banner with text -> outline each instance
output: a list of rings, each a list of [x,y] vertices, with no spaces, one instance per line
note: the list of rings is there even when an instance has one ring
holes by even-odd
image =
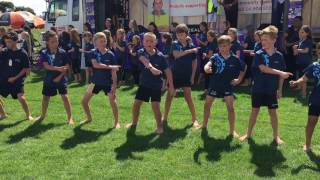
[[[267,13],[271,13],[272,11],[272,0],[239,0],[239,14],[254,14]]]
[[[169,10],[170,8],[170,16],[199,16],[206,15],[207,13],[207,0],[171,0],[170,3]]]

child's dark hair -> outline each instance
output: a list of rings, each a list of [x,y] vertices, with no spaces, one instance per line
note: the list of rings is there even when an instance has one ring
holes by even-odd
[[[304,32],[308,34],[307,36],[307,40],[308,39],[312,40],[312,33],[311,28],[307,25],[303,25],[301,28]]]
[[[187,25],[183,24],[179,24],[176,28],[176,33],[184,33],[188,34],[189,33],[189,29],[188,29]]]
[[[156,26],[155,22],[151,22],[150,21],[149,26],[153,26],[154,28],[154,32],[159,32],[157,25]]]
[[[205,32],[207,32],[209,30],[207,22],[204,22],[204,21],[199,24],[199,25],[204,27],[205,28]]]
[[[164,33],[163,36],[163,38],[167,41],[164,43],[168,44],[172,44],[173,39],[171,34],[169,33]]]
[[[93,34],[91,32],[87,31],[83,33],[83,37],[88,37],[90,40],[91,42],[93,38]]]
[[[107,46],[106,44],[107,48],[111,48],[113,43],[113,40],[111,32],[108,30],[104,30],[103,33],[105,34],[107,41]]]

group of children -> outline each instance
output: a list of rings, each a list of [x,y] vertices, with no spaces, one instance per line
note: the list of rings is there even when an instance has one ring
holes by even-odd
[[[277,27],[269,26],[262,30],[255,33],[257,42],[254,47],[249,53],[253,57],[252,66],[247,66],[243,59],[243,49],[237,39],[237,31],[234,27],[229,29],[227,35],[217,36],[214,31],[209,30],[204,34],[206,28],[204,24],[200,25],[202,32],[195,40],[201,45],[196,48],[189,35],[188,27],[182,23],[174,27],[174,36],[170,34],[163,34],[163,51],[159,48],[159,37],[153,32],[144,33],[142,37],[137,34],[134,27],[134,21],[131,21],[129,34],[131,40],[128,44],[124,40],[126,31],[119,29],[116,33],[116,41],[112,41],[112,33],[108,30],[94,34],[84,32],[85,49],[81,49],[76,38],[71,36],[75,43],[68,51],[63,50],[56,31],[47,31],[46,36],[46,48],[41,51],[40,57],[43,61],[43,66],[46,72],[44,79],[42,92],[43,96],[41,115],[37,118],[32,118],[25,99],[23,88],[24,80],[29,70],[26,52],[17,48],[17,33],[7,33],[4,37],[7,48],[0,53],[0,94],[6,98],[10,93],[13,98],[18,98],[29,120],[43,120],[46,116],[50,97],[60,94],[66,110],[69,124],[74,124],[67,89],[67,76],[71,66],[75,64],[69,53],[78,52],[85,53],[87,72],[87,78],[91,79],[86,92],[82,100],[82,105],[87,119],[80,123],[88,123],[92,121],[91,111],[89,107],[90,99],[101,91],[108,97],[114,116],[114,128],[120,128],[116,93],[119,81],[124,75],[124,64],[123,59],[128,45],[130,59],[134,69],[132,74],[138,87],[132,109],[132,122],[125,127],[134,129],[138,124],[141,105],[150,100],[157,126],[156,131],[159,135],[163,133],[163,125],[168,121],[170,108],[177,89],[182,89],[184,97],[189,109],[193,126],[198,129],[206,129],[210,115],[210,111],[215,98],[223,98],[227,106],[229,125],[229,134],[233,137],[238,138],[242,141],[250,138],[261,106],[267,106],[272,125],[274,141],[278,144],[284,143],[279,135],[277,114],[278,100],[282,95],[283,81],[293,75],[285,70],[286,68],[282,54],[275,48],[278,32]],[[239,136],[235,127],[236,115],[234,105],[234,87],[242,82],[248,69],[252,71],[252,109],[250,114],[247,132],[243,136]],[[291,87],[302,86],[310,79],[315,79],[315,86],[310,96],[308,124],[306,130],[306,141],[304,150],[310,151],[311,137],[320,114],[320,63],[309,65],[301,78],[296,81],[290,81]],[[196,79],[196,75],[199,65],[205,78],[206,99],[205,97],[202,125],[198,122],[191,88]],[[297,56],[309,56],[311,49],[307,40],[309,32],[302,27],[301,33],[302,40],[295,49]],[[160,105],[162,90],[165,86],[167,92],[163,115],[160,110]],[[2,100],[0,106],[0,115],[1,119],[7,118]],[[74,67],[73,71],[78,72]],[[177,38],[173,42],[173,37]]]

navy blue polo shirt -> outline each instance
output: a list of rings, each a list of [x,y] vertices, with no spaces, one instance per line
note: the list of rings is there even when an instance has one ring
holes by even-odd
[[[260,42],[256,42],[254,46],[254,49],[253,49],[255,53],[260,50],[262,49],[262,44]]]
[[[305,74],[308,79],[314,79],[314,87],[310,95],[309,99],[309,103],[312,105],[320,106],[320,64],[319,62],[315,62],[309,66],[306,70]]]
[[[140,64],[138,56],[138,52],[141,48],[141,46],[134,46],[132,50],[133,53],[136,53],[136,56],[130,55],[131,61],[132,64],[137,66],[141,65]]]
[[[202,42],[208,41],[207,40],[207,34],[204,32],[200,32],[198,36],[198,39]],[[199,44],[200,47],[206,47],[204,46]]]
[[[264,65],[270,68],[283,71],[286,68],[283,56],[279,51],[275,51],[275,53],[270,56],[268,55],[264,49],[260,49],[262,50],[257,51],[253,61],[252,68],[253,77],[253,81],[252,92],[255,93],[273,94],[277,92],[278,87],[279,83],[279,76],[277,75],[273,75],[264,73],[260,71],[259,67],[260,65]]]
[[[152,65],[154,67],[163,72],[162,73],[162,74],[157,76],[153,75],[149,69],[145,68],[142,69],[140,77],[140,86],[156,90],[161,90],[163,84],[164,70],[165,70],[169,67],[168,66],[167,62],[164,56],[160,51],[156,50],[156,53],[152,55],[151,55],[144,49],[140,49],[138,53],[138,57],[145,56],[143,57],[147,58]]]
[[[81,57],[81,54],[79,50],[80,50],[80,46],[75,43],[76,42],[72,42],[70,43],[71,49],[74,48],[74,51],[70,53],[70,57],[73,59],[78,59],[78,61]]]
[[[230,50],[233,54],[237,55],[236,52],[239,51],[240,51],[240,60],[242,60],[243,62],[244,58],[243,47],[241,46],[240,41],[232,41]]]
[[[214,90],[220,92],[232,91],[233,88],[231,84],[231,81],[239,77],[240,72],[245,70],[246,65],[235,56],[234,55],[230,55],[226,60],[221,54],[217,53],[218,54],[214,54],[210,59],[209,62],[213,63],[212,64],[213,73],[211,74],[210,75],[210,79],[209,88]]]
[[[112,84],[112,70],[108,69],[101,69],[95,68],[93,67],[92,83],[96,85],[107,86],[111,86]],[[98,49],[95,49],[90,53],[91,61],[96,60],[98,64],[99,63],[107,65],[115,65],[116,63],[115,56],[111,50],[106,50],[108,51],[104,54],[100,53]]]
[[[306,53],[298,53],[296,57],[296,63],[299,65],[307,65],[311,64],[312,60],[312,49],[313,45],[312,40],[308,39],[304,40],[303,40],[299,42],[298,49],[303,49],[307,48],[310,50]]]
[[[85,43],[85,51],[92,51],[90,50],[94,49],[94,45],[91,43]],[[91,53],[85,53],[85,59],[89,61],[90,61],[90,55],[89,54]]]
[[[209,51],[213,51],[213,55],[214,54],[218,52],[218,45],[216,41],[211,41],[213,42],[208,42],[206,51],[208,54]]]
[[[191,53],[174,60],[175,61],[172,67],[173,76],[180,77],[181,77],[184,79],[190,79],[192,74],[192,62],[196,60],[196,53]],[[196,47],[192,44],[188,44],[184,47],[179,41],[175,41],[173,44],[173,51],[183,52],[183,51],[195,48]]]
[[[3,79],[3,80],[7,81],[9,77],[14,77],[20,73],[24,68],[30,68],[30,66],[28,56],[25,50],[21,49],[16,50],[14,51],[10,49],[5,49],[4,51],[0,53],[0,58],[2,62],[1,65],[2,66],[1,69],[0,75]],[[22,77],[18,79],[13,83],[18,84],[22,84],[23,83],[26,76],[22,76]]]
[[[117,57],[117,59],[122,61],[123,63],[126,57],[126,51],[123,52],[121,51],[117,48],[115,49],[115,53]],[[122,48],[126,48],[126,42],[124,41],[122,41],[117,44]],[[120,63],[119,61],[118,63]]]
[[[48,63],[48,65],[58,67],[66,66],[68,63],[69,62],[68,59],[67,52],[66,54],[65,50],[59,48],[56,53],[57,54],[52,54],[49,49],[45,48],[47,49],[42,50],[40,55],[40,59],[44,60],[42,61]],[[58,71],[54,71],[46,70],[46,74],[44,78],[44,84],[49,86],[52,85],[56,84],[52,81],[62,73]],[[63,85],[64,85],[67,83],[67,79],[65,76],[58,84]]]

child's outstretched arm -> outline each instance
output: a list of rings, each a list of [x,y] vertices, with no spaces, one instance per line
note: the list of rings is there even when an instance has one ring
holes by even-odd
[[[168,68],[164,70],[165,74],[167,78],[167,81],[169,82],[167,82],[169,86],[168,89],[170,94],[174,94],[174,88],[173,81],[172,72],[170,68]]]
[[[291,87],[295,87],[300,84],[303,83],[307,82],[308,80],[307,76],[305,75],[303,76],[297,80],[295,81],[290,81],[289,83]]]
[[[140,56],[139,59],[139,60],[146,68],[150,70],[153,75],[160,75],[162,72],[156,68],[152,66],[152,65],[148,59],[144,56]]]
[[[60,73],[59,76],[56,77],[53,81],[57,83],[61,81],[65,76],[67,73],[67,72],[70,68],[70,66],[69,65],[63,66],[64,67],[68,70],[65,72]]]
[[[260,71],[264,73],[273,75],[277,75],[284,79],[286,79],[294,74],[291,73],[289,72],[286,72],[275,69],[268,67],[265,65],[259,65],[259,67]]]
[[[118,71],[120,67],[119,65],[107,65],[100,63],[99,63],[94,59],[92,59],[92,64],[94,68],[99,69],[109,69]]]
[[[173,54],[174,59],[178,59],[191,53],[197,53],[198,52],[198,48],[192,48],[194,49],[190,49],[183,51],[175,51],[174,49]]]

